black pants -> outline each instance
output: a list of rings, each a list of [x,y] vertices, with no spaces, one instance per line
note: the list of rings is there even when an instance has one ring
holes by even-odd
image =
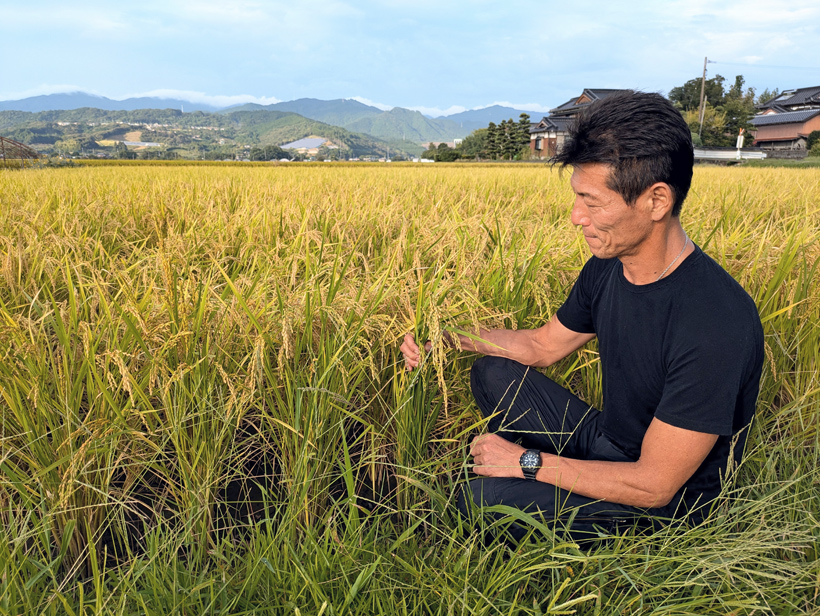
[[[619,461],[635,461],[600,432],[597,426],[600,412],[534,369],[507,359],[486,356],[476,360],[471,373],[472,392],[479,407],[485,417],[491,417],[488,430],[525,447],[577,459]],[[549,484],[522,479],[477,477],[462,489],[458,502],[459,508],[464,515],[471,516],[474,508],[468,500],[481,507],[504,505],[537,515],[555,530],[567,530],[577,542],[612,533],[621,525],[654,525],[661,519],[670,517],[669,506],[657,509],[644,509],[592,499]],[[515,522],[506,531],[516,540],[520,540],[529,529]]]

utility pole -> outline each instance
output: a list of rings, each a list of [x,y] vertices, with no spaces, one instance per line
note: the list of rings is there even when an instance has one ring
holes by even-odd
[[[700,123],[698,135],[701,137],[704,118],[705,110],[705,80],[708,61],[708,57],[704,57],[704,63],[700,96],[699,113],[699,119]]]

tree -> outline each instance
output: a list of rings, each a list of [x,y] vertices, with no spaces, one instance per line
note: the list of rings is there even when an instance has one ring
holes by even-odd
[[[429,160],[435,160],[436,158],[437,149],[434,145],[430,144],[430,147],[421,154],[421,158]]]
[[[729,89],[726,93],[726,99],[739,99],[744,97],[743,87],[745,81],[744,77],[741,75],[736,75],[735,82]],[[752,98],[754,98],[754,92],[752,89]]]
[[[499,128],[494,122],[490,122],[487,129],[487,154],[490,159],[495,160],[501,155],[500,133]]]
[[[200,158],[204,160],[234,160],[236,157],[236,147],[231,145],[220,145],[222,146],[209,147],[211,148],[206,147],[200,150]]]
[[[277,146],[271,145],[267,145],[262,147],[255,147],[251,148],[249,158],[252,161],[264,161],[277,160],[288,157],[287,153],[284,150]]]
[[[65,156],[80,154],[81,147],[80,143],[77,139],[67,138],[69,139],[59,140],[55,142],[55,149],[61,154]]]
[[[726,136],[726,114],[707,103],[704,110],[704,120],[701,135],[701,141],[702,145],[716,147],[734,145],[734,141],[729,142],[731,138]],[[697,108],[684,112],[683,116],[689,127],[691,132],[697,135],[700,127],[699,116]]]
[[[457,149],[459,150],[462,158],[479,159],[483,157],[488,157],[487,150],[487,140],[488,128],[482,128],[474,131],[464,139]]]
[[[86,152],[100,148],[96,141],[92,137],[88,136],[82,136],[77,140],[79,145],[80,150]]]
[[[122,159],[132,159],[132,160],[137,158],[136,152],[130,150],[121,142],[117,142],[115,149],[115,158]]]
[[[159,150],[155,150],[146,150],[139,153],[139,158],[145,160],[176,160],[182,158],[177,151],[163,149]]]
[[[519,155],[528,154],[530,145],[530,129],[531,123],[529,114],[521,113],[519,117],[518,127],[519,133]]]
[[[779,93],[778,87],[771,91],[767,88],[759,95],[756,101],[756,104],[761,105],[777,97]]]
[[[453,162],[459,158],[461,158],[459,152],[454,149],[449,147],[446,143],[440,143],[437,148],[434,160],[437,162]]]
[[[496,129],[495,133],[496,137],[495,142],[497,146],[497,153],[496,157],[505,160],[521,159],[528,153],[530,137],[529,132],[530,123],[528,114],[521,114],[521,118],[518,123],[514,122],[512,118],[503,121]]]
[[[689,111],[693,109],[698,109],[700,105],[700,100],[701,84],[702,78],[696,78],[686,82],[683,86],[672,88],[669,93],[668,98],[680,108],[685,111]],[[714,77],[705,81],[704,90],[706,99],[714,106],[722,105],[725,99],[725,95],[723,85],[725,78],[718,74]]]
[[[722,110],[726,115],[726,132],[730,140],[738,136],[740,129],[748,131],[754,128],[750,121],[755,114],[755,89],[750,87],[744,92],[743,88],[745,80],[741,74],[735,77],[735,82],[726,95]]]
[[[737,75],[731,87],[725,92],[724,87],[725,79],[720,74],[705,81],[705,96],[703,116],[703,126],[701,130],[699,111],[701,79],[688,80],[683,86],[671,89],[668,97],[682,112],[692,132],[700,135],[702,145],[716,147],[734,146],[737,137],[741,128],[748,130],[753,128],[750,122],[755,113],[755,91],[752,87],[744,90],[745,78],[741,75]]]
[[[506,160],[511,160],[515,154],[517,149],[517,142],[513,129],[513,123],[512,118],[501,122],[501,129],[499,134],[500,138],[501,159]]]

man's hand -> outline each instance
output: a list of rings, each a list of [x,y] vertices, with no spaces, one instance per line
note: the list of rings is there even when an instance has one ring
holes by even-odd
[[[412,333],[407,333],[400,348],[403,354],[407,370],[412,370],[418,366],[421,360],[420,348],[416,343]],[[433,347],[428,340],[425,344],[425,351],[429,353]]]
[[[480,475],[492,477],[505,477],[524,478],[523,471],[520,466],[519,459],[526,449],[495,434],[484,434],[474,438],[470,446],[470,452],[474,459],[473,471]]]

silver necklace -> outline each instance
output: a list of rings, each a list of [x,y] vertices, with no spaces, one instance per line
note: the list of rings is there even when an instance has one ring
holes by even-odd
[[[659,281],[669,270],[682,255],[687,247],[689,240],[688,236],[684,230],[685,241],[682,249],[678,255],[673,260],[663,271],[656,279],[655,282]]]

